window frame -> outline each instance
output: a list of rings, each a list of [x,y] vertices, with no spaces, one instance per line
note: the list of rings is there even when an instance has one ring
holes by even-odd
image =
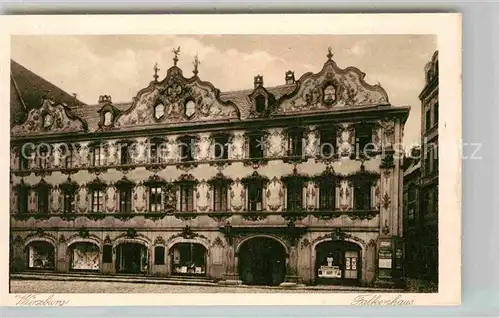
[[[186,182],[185,183],[181,183],[179,186],[180,198],[180,203],[179,208],[180,212],[193,212],[194,210],[194,184]]]
[[[297,178],[291,178],[286,181],[286,194],[287,192],[286,209],[288,211],[302,211],[304,208],[303,190],[304,186],[304,181]]]
[[[247,157],[250,159],[260,159],[265,157],[264,148],[263,146],[262,148],[263,141],[265,134],[262,132],[252,132],[247,134],[247,145],[248,153]],[[258,147],[260,143],[261,147]]]
[[[354,187],[353,202],[353,206],[354,210],[363,211],[367,211],[372,209],[371,205],[372,201],[372,190],[373,182],[369,180],[356,180],[352,182]],[[362,206],[358,203],[361,201],[363,202]],[[368,191],[361,191],[361,187],[362,188]],[[362,195],[362,199],[358,199],[360,195]]]
[[[160,184],[156,184],[154,185],[150,185],[149,188],[149,196],[148,194],[149,200],[148,204],[149,208],[149,212],[154,213],[159,213],[163,212],[163,192],[163,188]],[[152,199],[155,198],[155,200]]]
[[[336,155],[338,151],[337,148],[337,130],[338,130],[337,126],[331,126],[333,127],[326,126],[324,126],[319,128],[319,155],[322,157],[327,158],[332,157]],[[323,148],[322,145],[327,143],[333,146],[332,152],[328,154],[324,153],[324,149],[330,149],[330,147]],[[329,135],[331,137],[326,137],[325,135]]]
[[[264,210],[263,203],[263,199],[264,185],[262,182],[255,180],[256,181],[252,181],[248,182],[247,187],[247,210],[251,212],[260,212]],[[259,203],[260,203],[260,209],[257,208]],[[250,194],[253,193],[256,192],[256,195]],[[252,208],[252,206],[255,206],[255,209]]]
[[[104,212],[104,196],[105,194],[103,189],[97,189],[97,188],[91,190],[91,212],[94,213],[100,213]]]
[[[218,184],[213,184],[212,188],[213,194],[213,203],[214,211],[221,212],[227,212],[228,210],[228,185],[225,183],[216,183]]]
[[[164,265],[166,264],[165,259],[165,247],[160,245],[156,245],[155,247],[154,245],[154,265]],[[157,257],[160,256],[160,255],[157,254],[161,254],[161,257]],[[161,252],[158,251],[162,250],[161,251]]]

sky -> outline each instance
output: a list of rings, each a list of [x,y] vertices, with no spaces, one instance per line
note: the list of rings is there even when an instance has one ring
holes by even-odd
[[[406,149],[420,143],[420,116],[421,103],[418,97],[425,84],[424,68],[436,49],[436,37],[432,35],[200,35],[196,36],[170,35],[125,35],[45,36],[22,35],[11,37],[11,58],[22,65],[71,94],[75,92],[80,100],[88,104],[97,104],[99,95],[110,95],[114,103],[130,102],[140,89],[146,87],[153,78],[154,63],[158,63],[160,80],[165,77],[167,69],[173,65],[173,48],[181,47],[178,65],[186,77],[192,76],[194,58],[197,54],[200,61],[198,76],[204,81],[208,81],[222,91],[252,89],[254,75],[263,75],[265,87],[285,84],[285,71],[294,70],[296,79],[306,72],[319,72],[327,58],[328,46],[332,51],[334,60],[341,69],[354,65],[366,74],[365,80],[369,85],[380,83],[389,96],[389,102],[396,106],[411,106],[411,111],[404,130],[404,141]]]

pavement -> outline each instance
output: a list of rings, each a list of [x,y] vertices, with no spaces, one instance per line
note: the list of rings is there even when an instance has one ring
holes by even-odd
[[[298,285],[294,287],[264,286],[232,285],[222,285],[206,278],[196,279],[184,279],[176,277],[162,277],[115,275],[64,273],[18,273],[10,275],[10,293],[26,293],[35,291],[39,293],[173,293],[177,292],[185,293],[290,293],[344,292],[359,293],[367,292],[390,293],[401,293],[405,290],[349,286],[312,286]]]

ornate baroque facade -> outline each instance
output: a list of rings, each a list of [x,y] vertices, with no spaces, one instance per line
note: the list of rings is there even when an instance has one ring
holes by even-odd
[[[378,281],[390,281],[401,275],[402,263],[402,159],[393,157],[394,148],[401,140],[409,108],[392,106],[382,86],[367,84],[361,71],[354,67],[340,69],[332,59],[331,52],[319,73],[306,73],[296,80],[292,71],[285,72],[285,85],[265,88],[262,75],[254,77],[254,89],[234,92],[221,92],[210,83],[199,79],[196,60],[193,76],[186,78],[177,66],[177,50],[173,65],[161,81],[156,66],[154,80],[138,93],[131,104],[113,104],[110,96],[100,96],[98,105],[69,105],[46,98],[40,101],[40,106],[27,112],[23,121],[11,128],[11,258],[13,270],[94,271],[111,274],[122,272],[162,276],[179,275],[204,276],[228,282],[241,281],[251,284],[310,283],[369,284]],[[362,155],[355,150],[367,144],[369,150]]]

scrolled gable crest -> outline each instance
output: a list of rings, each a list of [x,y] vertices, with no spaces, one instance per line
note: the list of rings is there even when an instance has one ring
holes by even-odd
[[[153,82],[146,88],[140,91],[136,97],[132,106],[118,117],[116,122],[115,127],[139,126],[153,126],[156,124],[180,124],[198,122],[217,121],[240,120],[240,111],[235,104],[229,101],[225,102],[220,99],[220,91],[214,87],[211,83],[202,81],[196,76],[186,79],[179,68],[175,66],[168,70],[166,78],[160,82]]]
[[[274,111],[274,115],[284,115],[292,113],[306,113],[322,111],[330,111],[338,109],[384,105],[390,105],[386,91],[379,85],[369,85],[364,80],[365,74],[355,67],[349,67],[345,69],[340,69],[333,60],[329,59],[320,72],[315,74],[310,72],[305,74],[299,79],[297,87],[294,91],[280,98],[278,105]]]
[[[61,104],[57,104],[49,100],[44,100],[41,107],[32,109],[28,112],[23,123],[14,126],[11,130],[11,135],[16,136],[22,136],[33,135],[78,132],[88,132],[88,126],[86,121],[76,115],[68,106]]]

